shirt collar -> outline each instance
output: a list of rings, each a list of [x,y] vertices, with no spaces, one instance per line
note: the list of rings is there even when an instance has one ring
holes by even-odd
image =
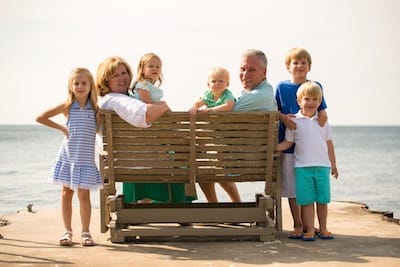
[[[264,87],[267,82],[267,78],[264,78],[259,84],[255,86],[252,90],[257,89]]]
[[[302,118],[312,120],[317,120],[318,118],[318,112],[316,112],[314,116],[310,118],[306,116],[301,113],[301,110],[299,110],[298,113],[295,114],[296,118]]]

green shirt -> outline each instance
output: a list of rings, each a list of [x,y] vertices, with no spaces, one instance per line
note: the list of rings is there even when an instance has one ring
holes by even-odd
[[[202,99],[208,108],[210,108],[224,104],[228,101],[231,100],[235,100],[235,98],[232,93],[229,89],[225,89],[223,93],[219,99],[215,100],[214,99],[214,92],[213,94],[212,90],[207,90],[204,94]]]

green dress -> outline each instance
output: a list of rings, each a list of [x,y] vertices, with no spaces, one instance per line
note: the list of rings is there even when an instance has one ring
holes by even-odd
[[[125,203],[131,203],[146,198],[152,199],[154,203],[189,203],[192,201],[197,199],[196,196],[185,196],[185,185],[181,183],[136,183],[124,182],[122,186],[124,197]]]

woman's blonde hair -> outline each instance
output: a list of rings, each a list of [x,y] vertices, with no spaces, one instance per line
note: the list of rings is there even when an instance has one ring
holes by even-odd
[[[309,52],[305,49],[296,47],[289,50],[286,56],[285,61],[286,67],[288,67],[293,59],[299,60],[302,59],[306,59],[309,65],[311,66],[312,62],[311,56]]]
[[[297,99],[300,100],[304,97],[307,96],[315,97],[319,99],[320,100],[322,100],[322,97],[323,93],[321,87],[316,83],[312,81],[307,81],[300,85],[300,86],[297,91],[296,96],[297,94]]]
[[[78,75],[86,75],[89,80],[90,86],[90,91],[88,97],[91,103],[94,110],[98,109],[97,108],[97,94],[94,80],[93,76],[88,69],[84,68],[75,68],[71,71],[68,83],[68,95],[66,103],[66,107],[70,107],[72,103],[75,99],[75,96],[72,90],[72,86],[74,78]]]
[[[96,88],[99,96],[104,96],[111,92],[111,90],[109,87],[109,79],[115,72],[119,65],[121,65],[121,64],[125,66],[127,71],[131,81],[133,77],[133,75],[131,69],[129,65],[123,58],[114,56],[115,57],[110,57],[106,59],[98,66],[96,78]]]
[[[137,66],[137,76],[135,83],[139,81],[143,82],[143,81],[147,80],[144,76],[144,68],[147,63],[152,59],[154,58],[158,60],[160,63],[160,68],[161,66],[162,68],[162,62],[159,56],[154,53],[147,53],[141,57],[139,62]],[[158,81],[158,86],[161,86],[163,78],[163,74],[162,74],[161,67],[160,69],[160,75]]]

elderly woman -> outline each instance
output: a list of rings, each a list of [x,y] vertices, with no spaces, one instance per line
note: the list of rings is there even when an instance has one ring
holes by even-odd
[[[137,127],[150,127],[152,122],[156,120],[163,114],[170,109],[165,102],[159,102],[156,104],[147,104],[128,95],[128,90],[133,77],[131,69],[128,63],[123,59],[119,57],[109,57],[100,64],[97,71],[96,83],[96,87],[98,91],[98,95],[101,96],[100,108],[106,110],[113,110],[123,119],[127,122]],[[157,203],[173,202],[177,203],[182,202],[187,202],[183,184],[153,183],[133,183],[125,182],[122,187],[125,198],[125,202],[141,202],[148,203],[159,202]]]

